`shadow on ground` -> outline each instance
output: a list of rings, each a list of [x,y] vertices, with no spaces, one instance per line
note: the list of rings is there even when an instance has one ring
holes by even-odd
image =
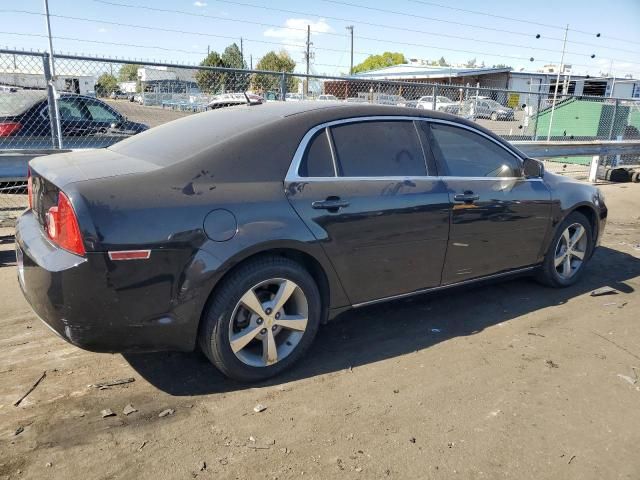
[[[521,316],[533,311],[564,303],[572,298],[604,286],[611,286],[626,294],[634,290],[624,281],[640,276],[640,260],[622,252],[602,247],[595,254],[582,279],[574,286],[564,289],[553,289],[541,286],[528,278],[512,279],[504,282],[453,290],[443,293],[420,296],[350,311],[320,329],[313,347],[297,366],[291,371],[266,382],[250,387],[272,385],[360,366],[420,350],[455,337],[475,334],[490,326],[509,321],[517,321]],[[225,379],[200,352],[190,354],[176,353],[129,354],[124,357],[139,374],[159,389],[173,395],[199,395],[243,389],[249,386]]]

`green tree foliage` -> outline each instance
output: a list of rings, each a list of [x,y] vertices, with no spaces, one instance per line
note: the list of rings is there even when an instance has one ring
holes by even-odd
[[[264,55],[258,62],[256,66],[256,70],[263,70],[292,73],[295,68],[296,64],[287,51],[283,50],[278,53],[271,51]],[[276,75],[258,74],[252,74],[251,83],[253,89],[258,92],[276,91],[280,91],[280,85],[281,77]],[[295,78],[287,76],[287,87],[288,91],[293,91],[296,87],[297,83]]]
[[[198,86],[202,92],[212,94],[221,92],[225,85],[227,75],[222,72],[207,70],[198,70],[195,75],[195,79]],[[221,56],[216,52],[212,50],[200,64],[201,66],[220,67],[225,67]]]
[[[229,68],[246,69],[247,65],[243,58],[242,52],[236,43],[233,43],[225,49],[221,57],[222,63],[225,67]],[[248,74],[240,73],[229,73],[227,76],[227,82],[225,86],[227,91],[238,92],[242,92],[248,90],[250,77]]]
[[[465,65],[468,68],[474,68],[477,66],[477,62],[476,58],[475,58],[468,60]]]
[[[444,57],[440,57],[440,59],[438,61],[438,65],[441,66],[448,66],[448,64]]]
[[[406,63],[406,59],[402,53],[394,52],[385,52],[380,55],[371,55],[365,59],[362,63],[354,66],[353,71],[355,73],[368,71],[390,66]]]
[[[107,73],[103,73],[96,81],[95,89],[98,96],[107,96],[119,88],[117,78],[113,75]]]
[[[140,66],[135,64],[125,64],[120,68],[118,76],[120,81],[137,81],[138,79],[137,71]]]

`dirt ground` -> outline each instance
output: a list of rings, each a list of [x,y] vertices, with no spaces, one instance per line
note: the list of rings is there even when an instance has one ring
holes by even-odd
[[[0,230],[0,337],[0,479],[287,479],[291,478],[432,479],[640,479],[640,224],[640,185],[604,185],[611,216],[604,241],[579,285],[563,290],[551,290],[525,279],[391,303],[351,312],[321,330],[314,347],[295,370],[264,384],[246,386],[225,379],[199,354],[107,355],[81,351],[53,335],[31,312],[18,289],[10,229]],[[130,376],[136,381],[102,390],[88,385]],[[592,298],[590,291],[611,285],[619,294]],[[18,407],[12,406],[45,371],[46,376]],[[138,411],[126,416],[122,410],[130,403]],[[102,419],[103,409],[110,409],[117,415]],[[266,411],[254,412],[256,404],[266,405]],[[167,408],[174,413],[159,416]]]

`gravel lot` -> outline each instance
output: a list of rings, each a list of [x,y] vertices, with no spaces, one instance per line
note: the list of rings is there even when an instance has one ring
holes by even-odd
[[[347,313],[338,321],[322,328],[311,352],[294,372],[265,384],[246,386],[223,379],[199,354],[108,355],[84,352],[55,337],[32,313],[20,294],[16,278],[11,230],[0,229],[0,408],[0,479],[188,479],[390,478],[401,479],[635,479],[640,478],[640,327],[640,187],[636,184],[603,186],[611,214],[606,236],[580,284],[565,290],[550,290],[525,279],[385,304]],[[102,390],[87,385],[130,377],[136,381]],[[589,292],[605,285],[618,289],[618,295],[591,297]],[[46,376],[18,407],[12,406],[46,370]],[[126,416],[122,410],[130,403],[138,411]],[[116,415],[102,419],[103,409],[111,409]],[[260,414],[253,411],[257,403],[267,406]],[[173,409],[173,413],[159,418],[164,409]]]

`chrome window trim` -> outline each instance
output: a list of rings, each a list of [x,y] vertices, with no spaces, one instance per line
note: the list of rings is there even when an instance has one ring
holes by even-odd
[[[329,146],[332,160],[332,164],[334,173],[334,177],[338,177],[337,163],[336,156],[335,148],[333,142],[332,136],[328,127],[325,127],[325,132]]]
[[[500,146],[519,161],[521,168],[524,160],[514,151],[483,132],[472,127],[454,121],[417,116],[399,115],[380,115],[373,116],[353,117],[325,122],[312,128],[304,135],[297,148],[285,177],[285,182],[345,181],[363,180],[376,181],[390,180],[394,181],[417,179],[423,180],[428,179],[435,180],[460,179],[471,180],[526,180],[524,181],[535,180],[541,181],[543,179],[528,179],[524,176],[510,177],[476,177],[428,175],[420,176],[395,176],[373,177],[353,177],[337,176],[337,162],[335,156],[335,147],[329,130],[331,126],[353,123],[376,121],[410,121],[415,122],[419,121],[439,123],[465,129],[477,134]],[[298,172],[305,152],[315,134],[324,129],[327,133],[334,162],[334,177],[301,177]]]

